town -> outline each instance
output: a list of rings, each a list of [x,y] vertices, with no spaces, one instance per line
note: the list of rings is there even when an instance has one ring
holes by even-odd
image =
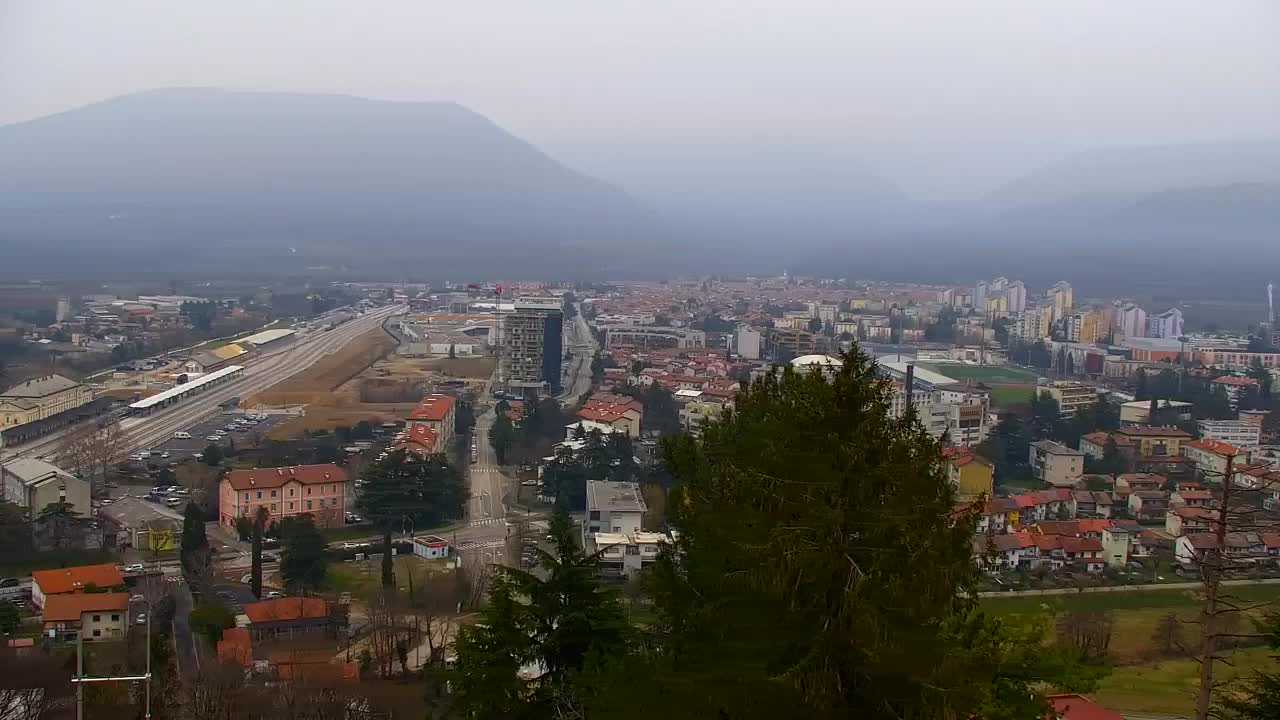
[[[940,448],[939,467],[955,493],[954,513],[973,515],[972,558],[983,597],[1280,579],[1280,436],[1272,389],[1280,363],[1274,314],[1242,331],[1188,331],[1179,307],[1147,310],[1128,300],[1075,298],[1066,281],[1037,292],[1003,277],[962,288],[784,276],[564,286],[542,283],[468,283],[438,287],[344,282],[275,306],[270,290],[246,300],[172,295],[60,297],[47,325],[16,313],[9,322],[1,416],[5,625],[10,653],[48,664],[69,652],[98,673],[159,678],[169,669],[132,667],[155,638],[174,638],[162,659],[176,673],[210,678],[208,667],[236,666],[237,686],[288,680],[328,683],[388,713],[404,701],[385,680],[453,668],[459,630],[477,621],[501,565],[536,574],[572,543],[601,583],[622,589],[631,623],[653,622],[643,580],[673,539],[666,494],[675,482],[663,440],[699,436],[734,410],[740,392],[767,375],[834,377],[851,347],[867,354],[895,417],[913,416]],[[84,690],[110,702],[105,683]],[[522,678],[547,671],[537,663],[521,669]]]

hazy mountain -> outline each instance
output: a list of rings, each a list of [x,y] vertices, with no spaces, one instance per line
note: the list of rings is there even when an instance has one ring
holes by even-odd
[[[306,265],[345,263],[359,267],[398,267],[411,260],[495,270],[494,264],[517,263],[552,271],[560,261],[550,250],[576,250],[587,268],[610,262],[610,251],[651,232],[654,218],[621,190],[568,168],[479,115],[452,103],[400,103],[339,96],[232,92],[210,89],[171,89],[131,95],[0,129],[0,245],[29,251],[19,254],[35,268],[48,256],[61,267],[78,262],[127,258],[129,252],[155,252],[146,258],[159,266],[177,259],[217,263],[234,252]]]
[[[1064,202],[1081,195],[1100,197],[1112,195],[1126,197],[1135,201],[1147,195],[1172,189],[1251,183],[1280,182],[1280,140],[1231,143],[1208,143],[1142,147],[1101,148],[1075,154],[1029,173],[993,191],[987,198],[989,202],[1003,207]]]

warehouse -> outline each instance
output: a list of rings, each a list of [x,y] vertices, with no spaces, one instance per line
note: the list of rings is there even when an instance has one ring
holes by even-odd
[[[242,339],[239,344],[251,347],[255,350],[270,350],[287,345],[293,340],[296,334],[294,329],[275,329],[263,331]]]

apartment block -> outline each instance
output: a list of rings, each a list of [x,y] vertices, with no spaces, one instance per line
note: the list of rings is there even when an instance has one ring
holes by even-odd
[[[1037,391],[1043,394],[1047,394],[1054,398],[1059,404],[1061,416],[1065,418],[1073,417],[1077,411],[1092,405],[1098,400],[1098,394],[1096,388],[1075,382],[1059,381],[1038,386]]]
[[[501,361],[501,376],[507,387],[538,391],[559,392],[561,375],[563,318],[562,303],[557,299],[535,299],[523,298],[516,301],[512,312],[502,317],[504,346]]]

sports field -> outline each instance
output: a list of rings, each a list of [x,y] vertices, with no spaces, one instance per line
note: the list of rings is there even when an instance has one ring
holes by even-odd
[[[989,365],[972,365],[956,363],[918,363],[921,367],[941,374],[959,381],[972,380],[987,383],[1031,384],[1036,383],[1038,377],[1036,373],[1018,368]]]

